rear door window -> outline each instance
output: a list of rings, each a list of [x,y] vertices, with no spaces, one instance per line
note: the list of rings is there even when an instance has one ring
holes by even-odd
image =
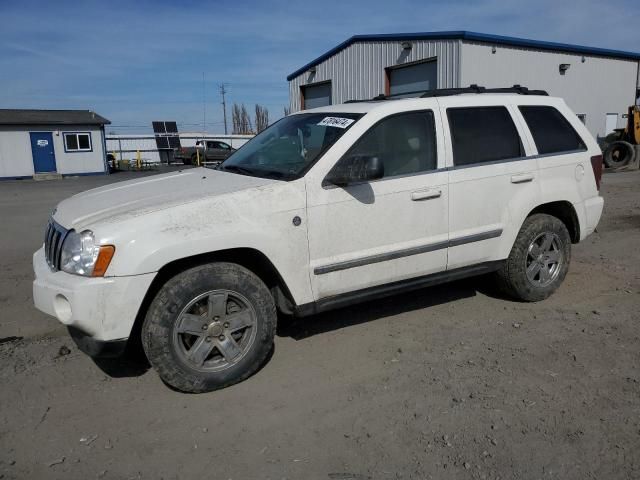
[[[451,134],[454,166],[466,166],[522,157],[524,152],[520,138],[514,123],[508,110],[504,106],[448,108],[447,113]]]
[[[536,145],[539,154],[547,154],[567,152],[586,149],[586,145],[568,121],[556,108],[548,106],[520,106],[519,109],[523,116],[530,130]]]

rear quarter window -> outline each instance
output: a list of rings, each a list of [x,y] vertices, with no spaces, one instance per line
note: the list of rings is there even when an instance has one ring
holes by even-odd
[[[508,110],[502,106],[478,107],[450,108],[446,110],[451,133],[454,162],[454,166],[461,166],[478,164],[522,157],[523,153],[522,143],[514,123]]]
[[[549,154],[567,152],[581,150],[586,150],[586,146],[584,142],[569,122],[556,108],[548,106],[519,106],[519,109],[523,116],[531,132],[539,154]]]

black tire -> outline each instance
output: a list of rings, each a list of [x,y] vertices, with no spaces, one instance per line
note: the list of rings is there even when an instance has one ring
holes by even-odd
[[[635,154],[635,149],[629,142],[623,141],[615,141],[606,147],[603,157],[605,165],[610,168],[619,168],[625,166],[630,163],[633,162]]]
[[[554,216],[543,214],[534,214],[525,220],[517,236],[508,258],[502,268],[497,272],[498,284],[505,293],[517,299],[528,302],[541,301],[550,296],[560,285],[566,276],[571,258],[571,239],[567,228],[563,222]],[[544,241],[551,238],[552,248],[546,257],[543,253],[536,255],[534,253],[543,251]],[[549,267],[550,263],[543,266],[552,255],[559,257],[557,268]],[[549,274],[548,278],[543,278],[543,270]],[[533,246],[535,241],[538,248],[535,252]],[[536,275],[535,268],[539,267]]]
[[[194,393],[207,392],[226,387],[244,380],[253,374],[262,366],[273,346],[277,319],[275,303],[266,285],[252,272],[237,264],[221,262],[208,264],[189,269],[170,279],[159,291],[149,307],[142,329],[142,343],[148,359],[165,383],[181,391]],[[255,323],[241,332],[240,340],[233,340],[236,349],[244,340],[244,335],[251,335],[252,340],[237,357],[236,363],[227,362],[218,338],[232,340],[235,333],[224,332],[208,333],[199,333],[202,337],[191,337],[189,333],[178,333],[183,326],[177,323],[186,317],[201,319],[191,313],[185,313],[187,308],[203,308],[201,303],[189,306],[201,296],[207,311],[203,313],[203,330],[213,317],[209,310],[213,309],[208,295],[219,295],[221,291],[233,292],[224,297],[224,314],[231,318],[234,312],[229,313],[229,305],[233,305],[234,294],[245,300],[238,300],[238,305],[245,301],[247,310]],[[196,343],[206,338],[213,350],[202,359],[202,367],[197,368],[190,361],[190,349],[195,349]],[[212,371],[208,363],[214,362],[216,356],[221,364],[229,363],[219,371]],[[210,323],[210,327],[222,328],[221,321]],[[190,339],[194,340],[190,347],[185,343]]]
[[[612,143],[621,139],[621,135],[620,132],[618,132],[614,131],[606,136],[604,139],[604,143],[606,147],[607,146]]]

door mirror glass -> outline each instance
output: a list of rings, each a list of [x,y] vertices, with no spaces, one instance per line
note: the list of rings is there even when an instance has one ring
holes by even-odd
[[[339,186],[346,186],[350,184],[369,181],[382,178],[384,175],[384,168],[383,161],[377,156],[354,155],[350,156],[344,157],[333,167],[325,179],[324,184],[331,184]]]

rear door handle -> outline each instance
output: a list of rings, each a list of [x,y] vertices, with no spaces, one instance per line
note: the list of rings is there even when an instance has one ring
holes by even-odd
[[[439,198],[442,194],[441,190],[437,190],[433,189],[434,190],[425,190],[415,191],[411,193],[411,201],[419,201],[431,199]]]
[[[511,183],[517,184],[530,182],[534,180],[534,175],[529,173],[527,174],[520,174],[511,176]]]

